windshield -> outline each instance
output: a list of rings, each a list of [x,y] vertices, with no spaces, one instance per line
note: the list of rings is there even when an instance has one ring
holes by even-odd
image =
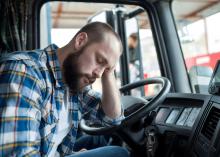
[[[220,57],[220,14],[220,1],[211,1],[205,0],[201,1],[195,0],[188,1],[182,0],[174,0],[172,4],[172,9],[176,24],[181,45],[183,54],[189,77],[192,89],[194,93],[201,93],[208,94],[208,87],[211,76],[214,68],[217,61]]]

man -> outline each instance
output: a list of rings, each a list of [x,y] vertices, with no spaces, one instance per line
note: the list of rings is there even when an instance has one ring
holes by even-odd
[[[129,55],[129,59],[130,63],[135,64],[135,61],[138,61],[138,57],[139,59],[137,50],[138,40],[137,33],[133,33],[129,36],[128,41]]]
[[[123,113],[119,98],[119,93],[115,83],[113,72],[122,50],[121,42],[117,34],[106,24],[98,22],[96,22],[85,25],[66,46],[59,48],[55,45],[51,45],[43,50],[38,50],[23,52],[15,52],[6,56],[1,59],[0,70],[0,144],[0,156],[64,156],[71,155],[72,157],[97,156],[128,156],[127,151],[121,147],[111,146],[96,149],[77,152],[73,151],[80,116],[90,113],[89,118],[104,123],[119,124],[123,118]],[[98,77],[101,77],[102,85],[102,96],[88,88]]]
[[[138,50],[138,34],[136,33],[131,33],[128,38],[129,57],[129,61],[130,77],[130,81],[133,82],[140,80],[140,63],[139,54],[140,52]],[[140,96],[141,94],[141,88],[137,88],[131,91],[132,96],[133,95],[136,96]]]

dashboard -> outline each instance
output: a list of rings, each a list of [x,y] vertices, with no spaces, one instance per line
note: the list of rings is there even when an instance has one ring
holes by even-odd
[[[188,130],[192,130],[195,123],[198,118],[200,113],[203,108],[203,106],[207,106],[205,104],[209,102],[210,96],[206,95],[202,95],[198,94],[194,95],[190,94],[183,94],[169,93],[165,101],[158,107],[156,111],[157,113],[154,123],[161,126],[164,126],[176,128],[182,128]]]
[[[187,93],[169,93],[161,104],[159,104],[155,110],[151,111],[144,117],[137,122],[128,127],[123,128],[118,134],[123,141],[131,148],[134,150],[136,155],[141,157],[144,156],[150,156],[145,154],[150,154],[156,157],[220,157],[220,96],[214,95],[197,94]],[[131,113],[141,106],[137,106],[144,104],[139,103],[134,106],[128,107],[129,110],[127,110],[128,114]]]
[[[171,156],[169,155],[176,156],[209,157],[215,157],[219,156],[220,152],[220,122],[219,124],[220,116],[220,96],[196,94],[170,93],[162,104],[157,107],[156,111],[156,115],[153,122],[152,121],[152,126],[156,126],[157,132],[161,135],[163,135],[160,141],[162,147],[158,156]],[[170,150],[174,154],[165,155],[164,153]]]
[[[183,108],[177,107],[169,108],[165,107],[161,107],[159,110],[159,111],[156,118],[156,123],[163,123],[173,125],[175,125],[187,127],[192,127],[196,120],[201,109],[200,107],[181,107]]]

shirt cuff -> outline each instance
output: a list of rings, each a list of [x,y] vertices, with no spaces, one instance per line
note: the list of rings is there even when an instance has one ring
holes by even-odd
[[[105,115],[103,119],[103,122],[107,125],[120,125],[123,119],[124,120],[125,119],[123,111],[122,113],[119,117],[113,118],[111,118]]]

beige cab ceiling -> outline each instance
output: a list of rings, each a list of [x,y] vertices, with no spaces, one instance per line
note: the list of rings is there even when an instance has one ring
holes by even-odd
[[[79,28],[86,24],[88,19],[88,18],[101,11],[104,10],[114,9],[117,6],[114,4],[95,3],[71,2],[49,2],[49,6],[51,11],[51,17],[52,27],[55,28]],[[188,22],[197,20],[202,18],[203,17],[213,14],[218,11],[220,10],[220,1],[218,0],[174,0],[173,4],[172,5],[173,11],[177,20],[184,20],[188,21]],[[130,11],[136,7],[137,6],[130,6],[126,5],[126,11]],[[143,18],[144,21],[147,18]],[[147,27],[145,26],[142,24],[143,27]],[[147,22],[142,22],[145,23]]]

